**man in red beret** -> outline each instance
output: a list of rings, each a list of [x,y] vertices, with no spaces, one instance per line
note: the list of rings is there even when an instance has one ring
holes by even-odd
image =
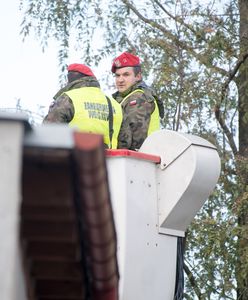
[[[102,134],[104,138],[104,142],[107,148],[117,148],[117,140],[122,120],[122,110],[120,105],[113,98],[106,97],[100,88],[100,85],[91,69],[87,66],[83,64],[70,64],[67,69],[67,76],[68,82],[66,86],[59,90],[57,94],[54,96],[54,100],[50,106],[47,116],[44,119],[43,123],[68,123],[70,127],[73,127],[80,131],[98,134]]]
[[[112,95],[122,107],[123,113],[123,120],[118,139],[118,148],[125,148],[133,150],[139,149],[147,136],[156,130],[159,130],[160,124],[159,116],[163,117],[164,112],[162,103],[158,101],[158,100],[154,93],[142,80],[141,66],[139,57],[128,52],[124,52],[113,60],[112,68],[111,70],[115,75],[115,80],[117,92]]]

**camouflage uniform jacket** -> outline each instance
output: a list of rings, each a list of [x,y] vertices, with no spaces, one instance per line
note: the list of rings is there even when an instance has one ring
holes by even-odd
[[[100,88],[100,86],[96,78],[92,77],[84,77],[82,78],[74,81],[68,84],[63,88],[59,90],[57,94],[54,96],[54,100],[50,106],[49,109],[47,116],[44,118],[43,123],[68,123],[73,119],[74,115],[74,107],[72,101],[69,96],[64,93],[71,90],[82,87],[96,87]]]
[[[123,120],[120,131],[118,139],[118,148],[123,148],[133,150],[139,149],[146,138],[148,134],[148,132],[151,114],[152,114],[155,108],[155,99],[152,91],[145,83],[140,81],[134,85],[129,89],[123,93],[116,92],[113,95],[117,102],[121,103],[123,111]],[[134,93],[128,97],[122,102],[125,97],[137,89],[142,89],[145,93],[138,91]]]

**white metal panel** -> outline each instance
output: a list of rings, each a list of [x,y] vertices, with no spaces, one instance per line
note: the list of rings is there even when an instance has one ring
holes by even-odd
[[[208,197],[215,186],[219,175],[219,162],[217,152],[206,148],[192,145],[187,151],[170,165],[164,171],[159,173],[159,198],[160,196],[159,204],[161,232],[168,233],[170,232],[165,229],[185,232],[187,228]]]
[[[12,258],[15,266],[15,270],[12,275],[13,277],[13,283],[14,287],[12,290],[12,298],[8,298],[8,299],[13,300],[29,300],[27,299],[26,290],[26,284],[24,279],[23,268],[22,260],[21,258],[20,247],[17,247],[15,250],[14,257]]]
[[[165,130],[161,130],[149,136],[145,141],[140,150],[145,153],[161,155],[161,168],[157,168],[157,177],[159,186],[158,191],[159,231],[162,233],[180,236],[184,236],[184,233],[196,214],[203,205],[214,188],[218,180],[220,172],[220,160],[215,147],[207,141],[201,138],[172,131]]]
[[[23,281],[22,272],[20,269],[20,258],[18,254],[19,240],[19,208],[21,199],[20,198],[20,186],[22,154],[22,144],[23,140],[24,124],[19,121],[13,121],[13,122],[1,120],[0,123],[0,166],[1,173],[0,188],[1,201],[0,202],[0,235],[1,239],[0,248],[0,274],[2,274],[0,282],[0,299],[7,300],[19,300],[26,299],[23,286],[19,284]],[[15,276],[18,271],[19,276]]]
[[[124,159],[116,158],[107,158],[107,164],[108,176],[110,188],[110,192],[113,211],[117,236],[117,246],[118,264],[120,272],[120,276],[119,293],[121,296],[123,293],[123,274],[125,274],[126,260],[125,254],[126,244],[126,227],[127,217],[127,197],[126,164]]]
[[[158,233],[157,185],[156,180],[156,166],[153,162],[145,161],[128,157],[108,157],[107,162],[111,192],[111,196],[117,230],[118,250],[118,256],[120,272],[120,300],[140,299],[144,300],[157,299],[155,300],[173,299],[175,284],[177,241],[177,237],[168,236]]]
[[[184,153],[189,146],[193,144],[214,149],[216,147],[206,140],[200,137],[188,134],[181,133],[176,131],[168,130],[161,130],[155,132],[148,136],[141,147],[139,151],[150,154],[155,154],[161,157],[161,168],[163,169]]]

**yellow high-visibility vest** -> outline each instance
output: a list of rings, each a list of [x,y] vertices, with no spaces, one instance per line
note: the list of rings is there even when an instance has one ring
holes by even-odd
[[[151,114],[149,126],[148,131],[148,135],[149,135],[155,131],[159,130],[160,128],[160,124],[159,111],[158,106],[155,99],[154,100],[155,108],[152,114]],[[123,99],[120,103],[121,105],[132,95],[137,92],[146,93],[141,89],[136,89],[125,97]]]
[[[85,132],[98,134],[102,134],[104,138],[104,142],[109,148],[116,149],[118,136],[122,120],[122,109],[120,104],[111,97],[110,100],[112,106],[113,116],[113,127],[112,142],[110,139],[109,116],[109,109],[108,102],[105,96],[99,88],[95,87],[82,87],[74,89],[64,93],[69,96],[73,103],[74,109],[74,116],[69,125],[70,127],[74,127],[81,131]]]

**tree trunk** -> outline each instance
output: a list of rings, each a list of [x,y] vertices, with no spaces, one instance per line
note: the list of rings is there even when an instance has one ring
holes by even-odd
[[[239,96],[238,102],[239,116],[239,154],[237,158],[237,166],[238,182],[240,190],[240,195],[238,203],[238,223],[239,227],[238,242],[238,256],[236,269],[237,289],[237,299],[242,300],[248,300],[248,60],[246,60],[240,69],[237,83]],[[240,22],[240,54],[242,55],[248,51],[248,0],[239,0]]]

